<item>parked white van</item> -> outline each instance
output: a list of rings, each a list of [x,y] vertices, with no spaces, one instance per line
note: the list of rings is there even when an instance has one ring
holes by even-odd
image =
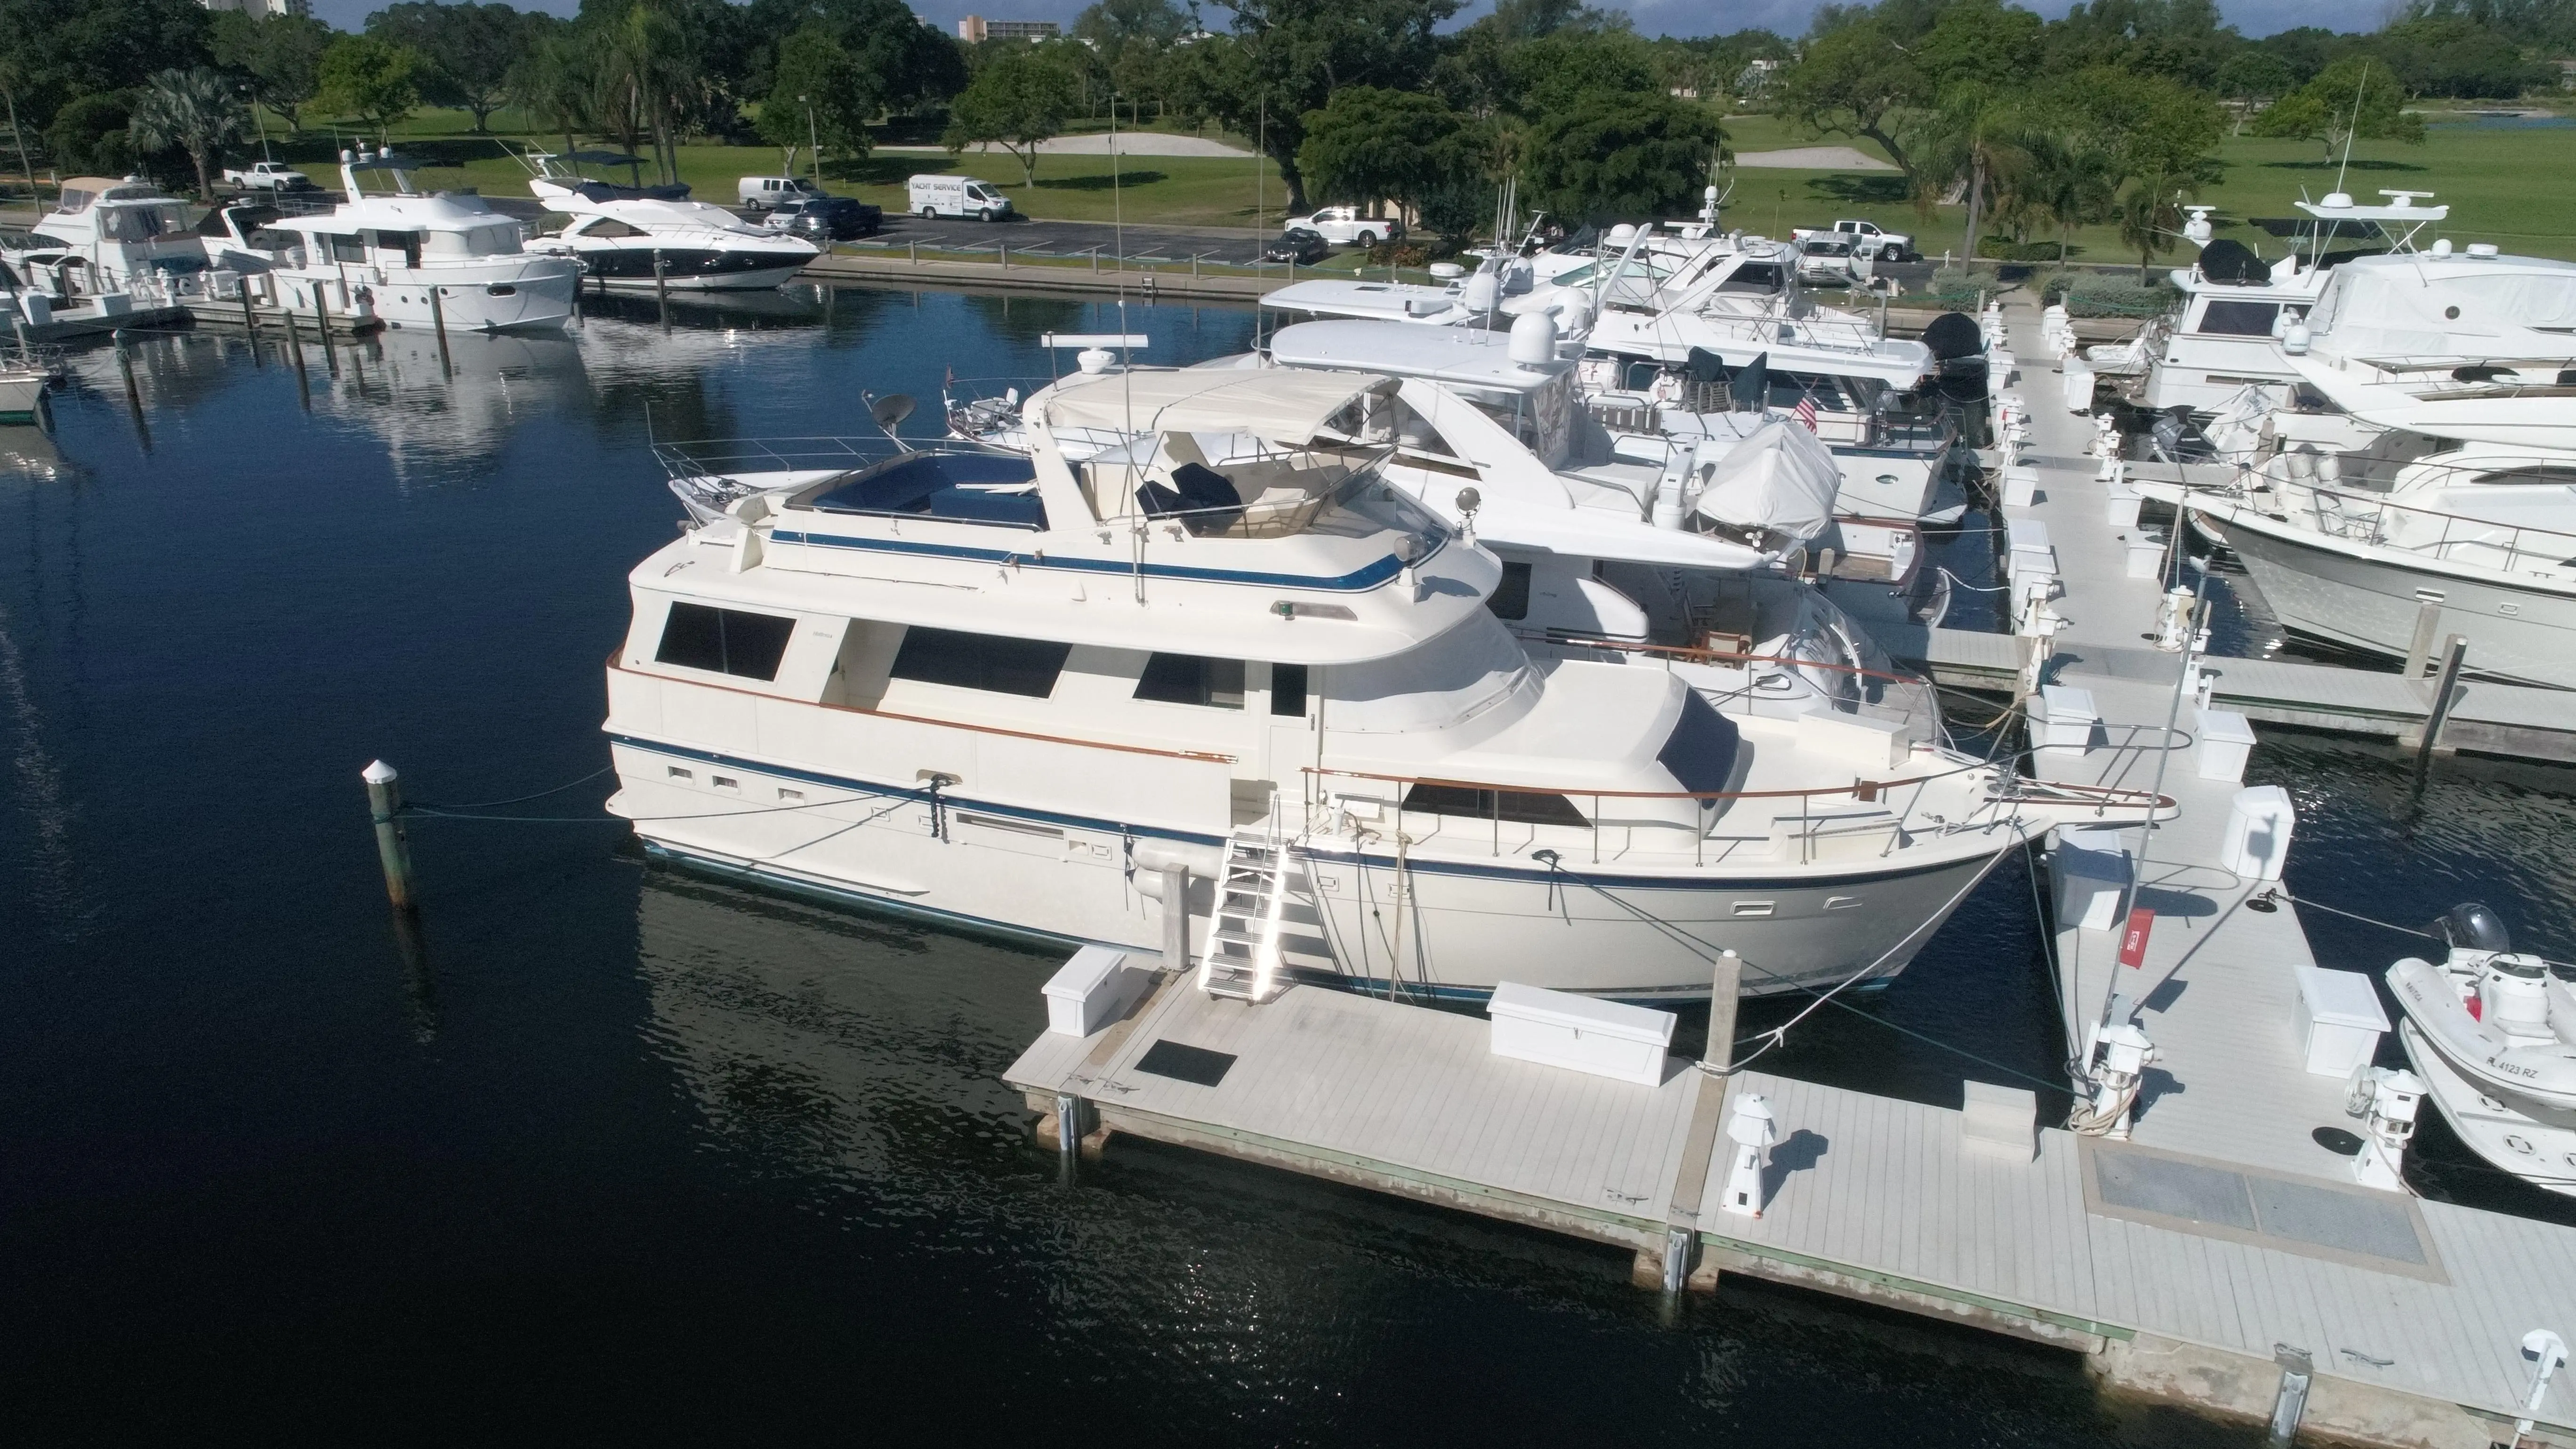
[[[742,206],[755,210],[774,210],[779,208],[799,206],[807,200],[821,198],[827,195],[807,180],[782,176],[746,176],[738,179],[738,200]]]
[[[909,179],[909,207],[916,215],[926,219],[941,216],[961,217],[974,216],[986,221],[998,221],[1012,214],[1012,203],[992,184],[970,176],[948,175],[915,175]]]

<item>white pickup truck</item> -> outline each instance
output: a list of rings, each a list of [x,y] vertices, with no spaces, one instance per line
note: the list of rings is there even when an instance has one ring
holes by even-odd
[[[1801,243],[1813,240],[1849,242],[1854,255],[1889,262],[1919,261],[1919,254],[1914,251],[1910,235],[1885,232],[1872,221],[1842,218],[1830,228],[1801,228],[1793,231],[1792,239]]]
[[[273,161],[260,161],[245,169],[226,169],[223,174],[224,183],[244,188],[277,191],[297,191],[314,189],[315,183],[303,172]]]

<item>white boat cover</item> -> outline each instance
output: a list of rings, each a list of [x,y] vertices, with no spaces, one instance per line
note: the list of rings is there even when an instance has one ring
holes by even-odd
[[[1280,442],[1301,443],[1315,438],[1355,403],[1373,394],[1379,401],[1369,411],[1379,417],[1399,386],[1393,378],[1369,374],[1268,370],[1200,369],[1162,371],[1140,370],[1070,378],[1030,399],[1050,428],[1091,427],[1130,433],[1247,433]]]
[[[1814,539],[1833,522],[1835,501],[1841,486],[1841,471],[1831,451],[1808,429],[1791,421],[1775,420],[1760,428],[1725,453],[1699,495],[1696,507],[1701,516],[1722,524],[1777,532],[1801,541]]]

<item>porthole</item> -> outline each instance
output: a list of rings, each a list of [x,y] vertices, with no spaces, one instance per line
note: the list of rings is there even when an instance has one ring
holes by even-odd
[[[2456,306],[2452,306],[2445,309],[2445,318],[2451,320],[2457,320],[2460,316],[2460,309]]]

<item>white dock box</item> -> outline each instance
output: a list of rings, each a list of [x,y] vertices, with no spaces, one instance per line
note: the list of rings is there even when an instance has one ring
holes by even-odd
[[[2256,736],[2245,716],[2240,713],[2203,707],[2198,712],[2199,729],[2195,747],[2196,773],[2200,779],[2231,782],[2240,782]]]
[[[2068,413],[2087,414],[2092,411],[2095,400],[2095,374],[2089,363],[2070,357],[2063,365],[2063,404]]]
[[[2129,885],[2132,866],[2123,828],[2070,828],[2060,830],[2050,859],[2058,926],[2107,931],[2120,924],[2120,907]]]
[[[2359,972],[2328,970],[2308,964],[2293,968],[2298,988],[2298,1020],[2307,1073],[2338,1078],[2348,1077],[2356,1067],[2371,1061],[2389,1024],[2369,976]]]
[[[2276,786],[2258,786],[2235,793],[2222,842],[2220,867],[2248,881],[2274,881],[2281,878],[2295,824],[2295,810],[2286,791]]]
[[[2140,533],[2125,535],[2125,577],[2133,579],[2155,579],[2161,576],[2167,549],[2167,544]]]
[[[1660,1085],[1676,1020],[1674,1014],[1513,983],[1502,983],[1495,988],[1487,1008],[1492,1021],[1490,1051],[1494,1055],[1556,1066],[1647,1086]]]
[[[2041,690],[2034,722],[2038,726],[2036,747],[2082,754],[2090,749],[2093,733],[2099,722],[2099,714],[2089,690],[2068,685],[2044,685]]]
[[[1081,947],[1042,988],[1048,1003],[1049,1033],[1086,1037],[1119,1019],[1153,979],[1150,971],[1128,965],[1125,952],[1098,944]]]
[[[2106,522],[2114,528],[2127,529],[2137,527],[2143,496],[2124,483],[2115,481],[2106,488]]]

